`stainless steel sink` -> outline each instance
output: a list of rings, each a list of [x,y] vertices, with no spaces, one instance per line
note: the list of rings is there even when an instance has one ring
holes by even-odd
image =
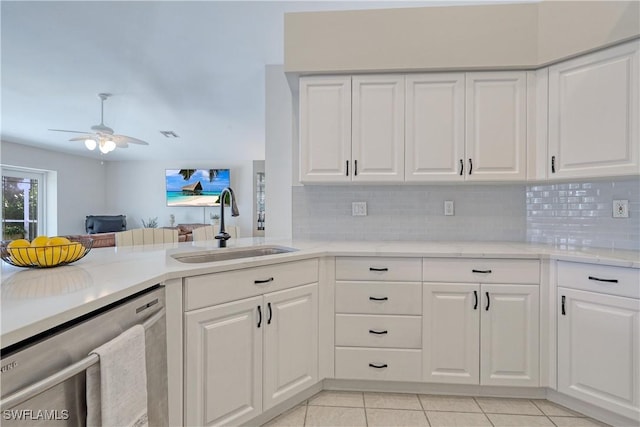
[[[179,262],[188,263],[201,263],[221,261],[253,257],[258,257],[286,253],[297,251],[297,249],[281,246],[261,246],[257,247],[239,248],[213,250],[201,252],[185,253],[181,253],[170,255]]]

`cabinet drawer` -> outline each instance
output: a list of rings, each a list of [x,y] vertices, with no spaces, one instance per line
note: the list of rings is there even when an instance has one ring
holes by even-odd
[[[529,284],[539,284],[540,276],[539,260],[509,259],[462,259],[445,258],[441,259],[423,259],[423,277],[425,282],[457,282],[480,283]]]
[[[336,282],[335,309],[337,313],[368,314],[395,314],[422,315],[422,287],[420,283],[397,282],[393,283],[359,282]]]
[[[335,356],[335,370],[336,378],[376,380],[409,381],[421,381],[421,364],[422,354],[421,350],[399,349],[383,349],[361,348],[336,347]]]
[[[369,315],[337,314],[335,322],[335,343],[339,346],[372,347],[399,348],[421,348],[421,330],[422,316],[389,316]]]
[[[371,257],[338,257],[336,260],[336,280],[359,281],[422,281],[422,260],[418,258]]]
[[[284,263],[211,274],[190,277],[184,278],[185,298],[185,311],[191,310],[262,294],[269,292],[285,289],[295,286],[318,282],[318,259],[307,260]]]
[[[558,262],[558,268],[557,272],[558,276],[558,286],[632,298],[640,298],[640,269],[589,264],[590,263],[565,262]]]

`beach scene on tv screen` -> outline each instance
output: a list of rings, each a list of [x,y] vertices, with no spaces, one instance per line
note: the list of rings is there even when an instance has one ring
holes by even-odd
[[[167,206],[220,206],[220,195],[223,189],[229,186],[230,182],[229,177],[229,169],[168,169],[166,172],[166,190]]]

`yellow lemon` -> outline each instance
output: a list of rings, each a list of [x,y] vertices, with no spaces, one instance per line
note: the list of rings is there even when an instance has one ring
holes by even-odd
[[[6,246],[9,248],[25,247],[29,247],[30,245],[29,241],[25,239],[17,239],[12,241]]]
[[[30,264],[30,260],[28,254],[28,249],[30,245],[29,241],[25,239],[18,239],[10,242],[7,246],[11,261],[13,261],[16,265],[25,266]]]
[[[37,251],[41,249],[32,248],[28,248],[26,249],[27,253],[27,257],[31,265],[32,264],[37,264],[38,262],[37,255]]]
[[[84,248],[81,243],[77,242],[74,242],[69,245],[67,253],[65,257],[65,261],[67,262],[71,262],[77,260],[84,252]]]
[[[38,236],[32,240],[30,244],[33,247],[42,247],[46,245],[49,239],[47,236]]]
[[[61,257],[62,253],[61,248],[57,247],[48,247],[37,251],[37,258],[39,266],[48,266],[46,267],[54,266],[58,264],[63,260]]]
[[[49,246],[53,246],[68,245],[71,243],[68,239],[64,237],[56,236],[57,237],[52,237],[47,240],[46,245]]]

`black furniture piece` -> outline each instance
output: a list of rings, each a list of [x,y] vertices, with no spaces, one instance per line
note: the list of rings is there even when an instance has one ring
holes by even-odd
[[[90,215],[86,217],[85,224],[86,232],[89,234],[126,231],[126,215]]]

